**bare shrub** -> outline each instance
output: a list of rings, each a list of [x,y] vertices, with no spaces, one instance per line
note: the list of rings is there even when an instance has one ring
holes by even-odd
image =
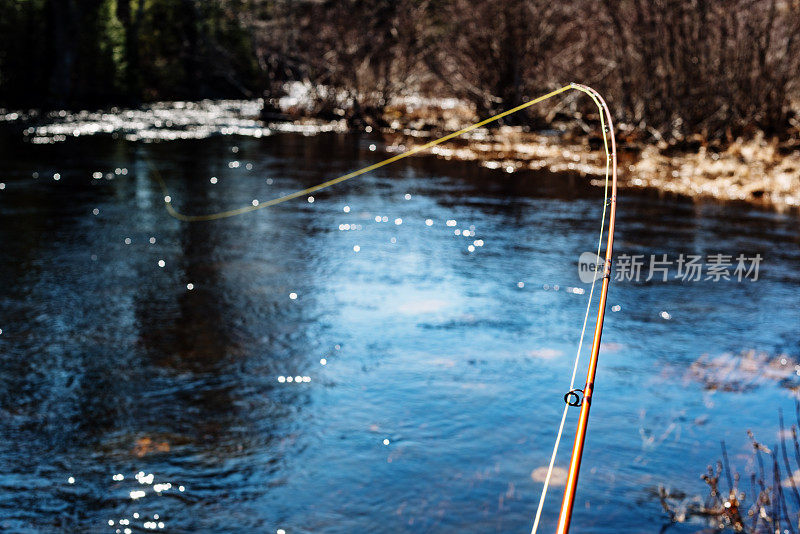
[[[428,5],[426,1],[400,0],[383,0],[368,2],[353,0],[329,0],[325,2],[286,2],[278,6],[274,4],[264,13],[265,17],[258,25],[262,38],[259,47],[267,69],[278,73],[270,75],[270,80],[285,81],[291,78],[305,82],[312,88],[316,115],[343,116],[353,123],[379,121],[391,97],[420,85],[418,64],[426,46],[422,37],[422,25]],[[277,92],[273,84],[271,93]]]
[[[618,120],[648,137],[666,141],[727,142],[759,130],[785,137],[795,132],[792,103],[798,96],[800,73],[800,0],[616,0],[561,2],[546,0],[324,0],[255,0],[243,14],[253,31],[257,56],[268,81],[267,95],[274,98],[285,81],[301,80],[316,89],[314,114],[347,117],[352,122],[379,121],[391,97],[404,93],[423,93],[427,96],[454,96],[470,102],[482,117],[513,107],[571,80],[595,85],[607,98]],[[570,104],[572,111],[592,111],[587,103]],[[531,117],[516,115],[506,120],[528,123]]]
[[[519,105],[558,83],[554,59],[569,42],[569,32],[575,27],[570,15],[572,8],[562,3],[543,0],[453,0],[441,6],[431,30],[437,45],[426,59],[426,65],[438,76],[450,93],[473,102],[480,115],[485,116]],[[505,120],[520,120],[519,115]]]
[[[706,138],[730,138],[758,127],[769,133],[785,131],[790,111],[790,98],[800,72],[800,2],[771,0],[697,0],[683,1],[659,0],[603,0],[600,13],[607,23],[596,28],[597,38],[608,50],[615,63],[614,75],[606,78],[602,85],[616,97],[620,117],[650,131],[655,135],[681,139],[696,132]]]
[[[739,473],[732,471],[724,441],[722,445],[722,458],[701,477],[708,486],[708,494],[703,498],[687,498],[685,494],[669,491],[662,486],[658,491],[659,501],[672,522],[682,522],[693,517],[705,518],[710,524],[719,529],[730,528],[735,531],[755,534],[781,532],[797,533],[800,529],[800,447],[798,428],[800,424],[800,404],[796,400],[795,407],[797,425],[793,425],[786,431],[782,413],[779,414],[779,443],[770,448],[756,440],[752,432],[747,432],[753,451],[753,471],[743,480]]]

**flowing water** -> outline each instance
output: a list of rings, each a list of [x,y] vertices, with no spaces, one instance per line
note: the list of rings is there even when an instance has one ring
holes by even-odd
[[[205,213],[263,201],[384,158],[377,139],[337,133],[224,136],[150,143],[104,135],[36,145],[8,132],[0,144],[0,487],[0,530],[11,532],[279,532],[294,533],[529,532],[566,391],[589,288],[578,279],[578,255],[596,248],[603,192],[579,176],[528,172],[508,173],[425,157],[405,161],[314,195],[233,219],[189,224],[168,217],[152,169],[163,174],[176,207],[188,213]],[[612,286],[573,531],[602,533],[657,532],[668,522],[654,493],[660,484],[701,496],[706,491],[699,477],[719,456],[723,438],[737,471],[752,469],[747,428],[770,445],[777,438],[777,410],[793,414],[800,355],[800,233],[797,216],[621,191],[617,234],[619,254],[762,254],[758,281],[614,281]],[[545,509],[542,532],[553,531],[563,484],[557,480]],[[566,465],[577,413],[570,415],[558,465]],[[670,532],[695,532],[704,526],[697,522],[670,527]]]

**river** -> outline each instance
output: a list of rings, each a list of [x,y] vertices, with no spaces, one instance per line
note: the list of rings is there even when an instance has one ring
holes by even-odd
[[[407,160],[313,195],[236,218],[188,224],[169,217],[152,174],[156,168],[167,182],[175,207],[187,213],[206,213],[267,200],[385,158],[379,138],[370,135],[274,133],[263,137],[229,135],[151,143],[105,135],[71,137],[38,145],[6,131],[0,140],[0,409],[0,527],[7,532],[279,532],[294,533],[529,532],[542,484],[532,472],[548,464],[590,288],[578,278],[578,256],[596,248],[603,192],[578,175],[499,171],[425,156]],[[572,532],[614,533],[657,532],[670,523],[656,497],[659,485],[701,496],[708,494],[699,476],[721,457],[720,440],[725,440],[735,470],[753,470],[748,428],[771,446],[778,438],[778,409],[794,422],[794,390],[800,386],[800,304],[800,232],[797,215],[621,190],[616,234],[618,255],[762,255],[757,280],[693,280],[667,279],[613,280]],[[542,532],[553,531],[561,495],[560,481],[547,499]],[[558,465],[566,466],[578,409],[569,418]],[[696,532],[706,524],[697,518],[667,531]]]

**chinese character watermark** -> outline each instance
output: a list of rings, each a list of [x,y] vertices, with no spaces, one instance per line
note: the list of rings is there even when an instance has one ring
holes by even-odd
[[[656,281],[666,282],[672,280],[687,282],[709,281],[713,282],[728,281],[742,282],[747,281],[753,282],[758,280],[760,266],[763,260],[761,254],[750,255],[742,254],[734,255],[718,253],[705,255],[691,254],[680,254],[675,257],[670,257],[666,254],[626,254],[622,253],[615,258],[610,274],[615,281],[645,282]],[[588,284],[604,275],[605,261],[592,252],[586,252],[580,255],[578,264],[580,281]]]

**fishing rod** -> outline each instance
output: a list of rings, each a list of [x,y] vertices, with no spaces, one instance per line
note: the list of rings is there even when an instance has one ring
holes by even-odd
[[[565,490],[562,502],[557,530],[558,534],[566,534],[569,530],[588,421],[589,409],[593,392],[611,268],[614,227],[616,211],[617,175],[616,145],[611,114],[604,100],[595,90],[587,86],[573,83],[572,87],[588,95],[594,102],[598,108],[606,159],[604,201],[596,253],[597,262],[593,262],[596,267],[599,262],[605,231],[606,211],[610,205],[608,237],[605,260],[603,264],[603,279],[600,302],[590,355],[590,361],[585,386],[581,389],[574,387],[581,356],[598,275],[598,268],[594,269],[589,295],[583,319],[583,324],[573,365],[569,389],[564,396],[565,403],[531,531],[531,534],[537,533],[567,417],[570,407],[581,407],[578,426],[573,446]],[[611,182],[612,191],[609,198],[609,177]]]
[[[566,534],[569,530],[584,446],[598,360],[611,268],[616,209],[617,179],[617,167],[616,146],[612,118],[606,103],[597,91],[583,84],[572,83],[513,108],[404,152],[322,183],[265,201],[254,200],[251,205],[214,213],[194,215],[184,214],[175,208],[166,183],[154,165],[148,160],[152,172],[151,176],[157,181],[164,195],[164,204],[167,211],[173,218],[186,222],[212,221],[245,214],[279,204],[324,189],[367,173],[421,152],[570,90],[576,90],[589,96],[598,107],[606,158],[605,186],[603,210],[597,253],[599,259],[605,225],[606,208],[610,206],[608,234],[604,260],[601,292],[586,381],[582,389],[573,388],[597,276],[596,271],[593,279],[570,385],[570,389],[564,397],[566,403],[532,529],[532,534],[536,534],[568,410],[572,405],[581,407],[557,529],[558,534]],[[611,197],[608,196],[609,174],[611,178]]]
[[[587,86],[581,86],[591,92],[599,102],[608,124],[607,128],[611,142],[611,153],[607,156],[611,166],[612,184],[611,196],[609,200],[610,207],[608,235],[603,266],[603,277],[597,315],[585,385],[582,390],[571,390],[565,397],[565,402],[580,406],[579,418],[573,445],[565,489],[562,501],[557,530],[557,534],[565,534],[569,532],[588,423],[589,414],[595,382],[608,290],[611,274],[616,211],[617,177],[617,159],[615,138],[612,117],[605,101],[597,92]]]

